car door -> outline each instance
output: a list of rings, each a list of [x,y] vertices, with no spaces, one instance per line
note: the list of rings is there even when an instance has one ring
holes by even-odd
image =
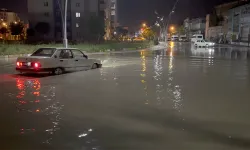
[[[69,49],[62,49],[58,52],[59,54],[58,65],[56,66],[61,67],[66,71],[75,71],[76,67],[75,69],[75,64],[73,54],[71,50]]]
[[[85,70],[91,68],[92,65],[92,61],[87,58],[85,54],[84,56],[84,53],[79,50],[72,50],[74,57],[75,64],[76,70],[80,71],[81,70]]]

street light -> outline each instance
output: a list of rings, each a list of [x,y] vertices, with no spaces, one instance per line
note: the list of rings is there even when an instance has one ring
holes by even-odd
[[[143,27],[147,27],[147,24],[145,23],[142,24]]]
[[[172,31],[176,28],[173,26],[169,28],[171,29],[170,30]]]
[[[4,22],[1,24],[6,27],[8,25]]]

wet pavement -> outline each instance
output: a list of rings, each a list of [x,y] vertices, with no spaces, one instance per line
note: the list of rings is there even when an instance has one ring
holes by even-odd
[[[196,149],[209,150],[246,150],[250,149],[250,69],[250,57],[248,48],[223,46],[208,49],[191,47],[188,43],[171,43],[170,48],[154,51],[147,51],[101,55],[95,55],[89,56],[101,59],[103,63],[102,69],[71,73],[58,76],[21,76],[15,73],[12,63],[15,59],[0,61],[0,133],[1,149],[63,149],[86,150],[164,150],[168,149],[177,150],[192,150]]]

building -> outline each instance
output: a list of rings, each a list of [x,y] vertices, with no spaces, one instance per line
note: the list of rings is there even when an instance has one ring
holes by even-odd
[[[205,35],[206,39],[210,40],[214,40],[218,42],[227,40],[228,32],[228,23],[229,11],[230,9],[239,5],[241,5],[247,2],[249,0],[239,0],[231,2],[227,3],[224,3],[220,5],[218,5],[214,7],[214,13],[212,14],[208,14],[206,17],[206,33]]]
[[[28,16],[29,24],[30,28],[35,29],[38,24],[42,22],[49,24],[49,32],[42,36],[44,40],[61,41],[63,34],[63,27],[62,20],[64,9],[64,0],[27,0],[28,8]],[[88,20],[91,16],[104,17],[103,2],[103,0],[68,0],[68,10],[67,25],[68,39],[74,41],[83,41],[87,39],[89,34],[88,25]],[[36,33],[36,35],[40,33]]]
[[[205,20],[204,18],[200,18],[190,19],[188,18],[184,20],[184,25],[185,33],[186,33],[188,38],[192,37],[192,35],[197,34],[204,34],[205,30]]]
[[[250,3],[247,4],[238,6],[233,8],[229,10],[228,25],[228,30],[231,35],[232,35],[232,39],[233,41],[236,40],[244,42],[247,42],[249,38],[248,38],[250,34]]]
[[[26,30],[28,26],[28,25],[23,19],[22,17],[20,20],[20,16],[16,13],[12,11],[5,9],[1,9],[0,12],[0,29],[2,28],[6,28],[8,31],[5,33],[1,33],[0,36],[1,41],[2,39],[7,40],[22,40],[26,38]],[[21,35],[11,35],[10,28],[10,24],[13,23],[17,24],[19,22],[23,23],[24,26],[23,31]]]
[[[117,0],[105,0],[105,22],[106,30],[105,28],[106,32],[105,39],[109,40],[113,38],[116,28],[119,26],[118,19],[118,7],[117,7],[118,5]]]
[[[12,22],[16,22],[20,21],[20,20],[18,16],[15,12],[10,11],[6,9],[1,9],[0,12],[0,18],[1,22],[3,22],[7,24],[8,25]]]

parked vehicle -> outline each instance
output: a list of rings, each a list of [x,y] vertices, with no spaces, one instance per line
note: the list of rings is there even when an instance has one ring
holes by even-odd
[[[187,42],[188,40],[186,36],[180,36],[179,41],[182,42]]]
[[[174,35],[171,37],[171,41],[178,41],[179,39],[180,38],[176,35]]]
[[[195,47],[212,47],[216,44],[212,42],[207,42],[204,40],[197,40],[194,44]]]
[[[38,50],[34,52],[31,56],[23,57],[18,57],[16,63],[16,70],[21,73],[36,73],[47,72],[52,73],[56,75],[59,75],[65,72],[72,71],[78,71],[82,70],[91,69],[101,68],[102,66],[101,61],[99,60],[93,59],[89,59],[87,55],[86,55],[81,51],[77,49],[71,48],[39,48]]]
[[[202,34],[196,34],[192,36],[191,41],[193,43],[197,41],[198,40],[203,40],[204,39]]]

